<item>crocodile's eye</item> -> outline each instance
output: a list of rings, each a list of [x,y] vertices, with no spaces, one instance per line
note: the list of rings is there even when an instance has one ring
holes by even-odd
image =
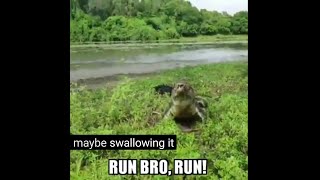
[[[179,89],[180,88],[183,88],[184,86],[184,84],[178,84]]]

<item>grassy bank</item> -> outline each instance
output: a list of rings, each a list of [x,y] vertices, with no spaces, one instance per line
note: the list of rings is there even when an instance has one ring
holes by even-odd
[[[194,179],[247,179],[248,175],[248,102],[248,84],[247,70],[248,66],[246,62],[234,62],[199,66],[167,71],[145,79],[133,80],[126,79],[116,87],[112,89],[99,89],[95,91],[70,92],[71,114],[71,133],[76,134],[176,134],[178,146],[177,151],[71,151],[70,175],[72,180],[88,179],[92,180],[121,179],[122,176],[108,176],[108,159],[128,159],[168,159],[172,170],[173,159],[186,159],[205,158],[209,160],[208,176],[188,176]],[[202,132],[198,134],[193,133],[189,134],[182,133],[173,121],[161,121],[155,124],[159,119],[159,115],[152,115],[152,111],[162,112],[166,107],[170,97],[155,95],[152,87],[159,84],[170,84],[184,77],[188,77],[189,81],[200,95],[208,96],[209,105],[210,117],[207,124],[198,124]],[[156,176],[127,176],[126,179],[152,179]],[[169,179],[165,176],[157,176],[157,179]],[[182,176],[178,176],[174,179],[182,179]]]
[[[247,41],[248,39],[248,35],[217,35],[213,36],[207,36],[187,37],[183,37],[179,39],[164,40],[152,41],[117,41],[97,42],[70,42],[70,46],[71,48],[78,47],[92,47],[111,46],[112,44],[113,48],[115,45],[122,46],[135,46],[156,45],[164,45],[173,44],[171,45],[178,44],[189,44],[187,43],[196,44],[206,44],[211,43],[228,42]]]
[[[183,37],[178,40],[183,41],[188,41],[205,42],[213,42],[230,41],[247,41],[248,39],[248,35],[217,35],[209,36],[199,35],[201,36],[193,37]]]

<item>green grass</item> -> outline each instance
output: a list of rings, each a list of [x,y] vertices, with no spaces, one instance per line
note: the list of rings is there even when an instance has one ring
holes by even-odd
[[[238,62],[203,65],[168,71],[154,76],[136,80],[125,79],[116,87],[112,89],[101,89],[93,91],[82,90],[77,92],[70,92],[71,98],[71,133],[76,134],[177,134],[177,151],[168,150],[162,151],[143,151],[121,150],[99,151],[95,150],[89,151],[71,151],[70,174],[72,180],[88,180],[127,179],[173,179],[173,177],[161,176],[108,176],[108,158],[113,159],[146,159],[150,158],[157,159],[168,159],[170,163],[169,168],[173,168],[173,159],[189,159],[204,158],[208,159],[208,176],[188,176],[188,179],[236,179],[243,180],[248,178],[248,91],[247,62]],[[156,95],[152,87],[162,83],[171,84],[186,77],[200,95],[213,97],[208,97],[210,116],[207,124],[197,124],[201,130],[201,134],[189,133],[182,133],[173,121],[159,121],[159,115],[151,115],[152,111],[162,112],[166,108],[170,97]],[[183,176],[175,176],[174,179],[183,179]]]
[[[218,35],[208,36],[200,35],[202,36],[192,37],[183,37],[179,40],[184,41],[189,41],[206,42],[211,42],[228,41],[247,41],[248,39],[248,35]]]

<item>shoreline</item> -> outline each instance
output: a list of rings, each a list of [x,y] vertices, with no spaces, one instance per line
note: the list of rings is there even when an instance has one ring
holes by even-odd
[[[121,74],[117,74],[109,76],[99,77],[95,77],[86,79],[82,79],[75,81],[74,82],[70,81],[71,84],[76,84],[81,86],[85,86],[86,89],[93,89],[91,90],[102,88],[107,86],[109,87],[113,87],[125,77],[130,77],[130,79],[141,79],[157,75],[169,70],[162,70],[160,71],[151,72],[143,73],[135,73]],[[169,69],[172,70],[176,70],[177,68],[173,69]]]
[[[239,63],[243,62],[244,63],[248,63],[248,59],[238,59],[240,60],[227,61],[219,62],[204,64],[199,64],[192,66],[179,67],[171,69],[161,70],[156,71],[152,72],[140,73],[117,74],[101,77],[96,77],[84,79],[80,79],[75,81],[70,80],[70,84],[76,84],[82,86],[84,86],[86,90],[87,89],[93,90],[102,88],[106,87],[111,88],[117,85],[117,83],[121,82],[122,79],[128,77],[131,79],[136,79],[134,80],[146,78],[154,76],[159,75],[168,71],[174,71],[178,69],[182,69],[190,67],[204,66],[209,65],[215,64],[234,63]]]
[[[70,45],[70,49],[77,48],[109,48],[128,47],[132,47],[151,46],[165,46],[188,45],[203,45],[228,44],[248,44],[248,41],[246,40],[242,40],[244,41],[225,41],[207,42],[170,42],[164,43],[166,42],[152,43],[118,43],[114,44],[110,43],[102,43],[90,44],[86,44]]]
[[[70,42],[70,48],[92,47],[102,47],[115,46],[119,47],[126,46],[153,46],[174,45],[190,45],[194,44],[199,45],[203,44],[203,45],[231,43],[248,43],[248,35],[214,35],[212,36],[208,36],[186,37],[182,37],[179,39],[156,40],[144,41],[135,41],[131,40],[125,41],[117,41],[95,42]]]

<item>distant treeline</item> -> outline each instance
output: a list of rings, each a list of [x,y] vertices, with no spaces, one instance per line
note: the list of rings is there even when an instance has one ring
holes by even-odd
[[[221,13],[214,11],[208,11],[204,9],[199,10],[188,1],[184,0],[71,0],[70,42],[102,41],[155,40],[177,39],[181,37],[194,37],[199,35],[234,34],[248,34],[248,12],[244,11],[239,12],[231,16],[225,12]]]

